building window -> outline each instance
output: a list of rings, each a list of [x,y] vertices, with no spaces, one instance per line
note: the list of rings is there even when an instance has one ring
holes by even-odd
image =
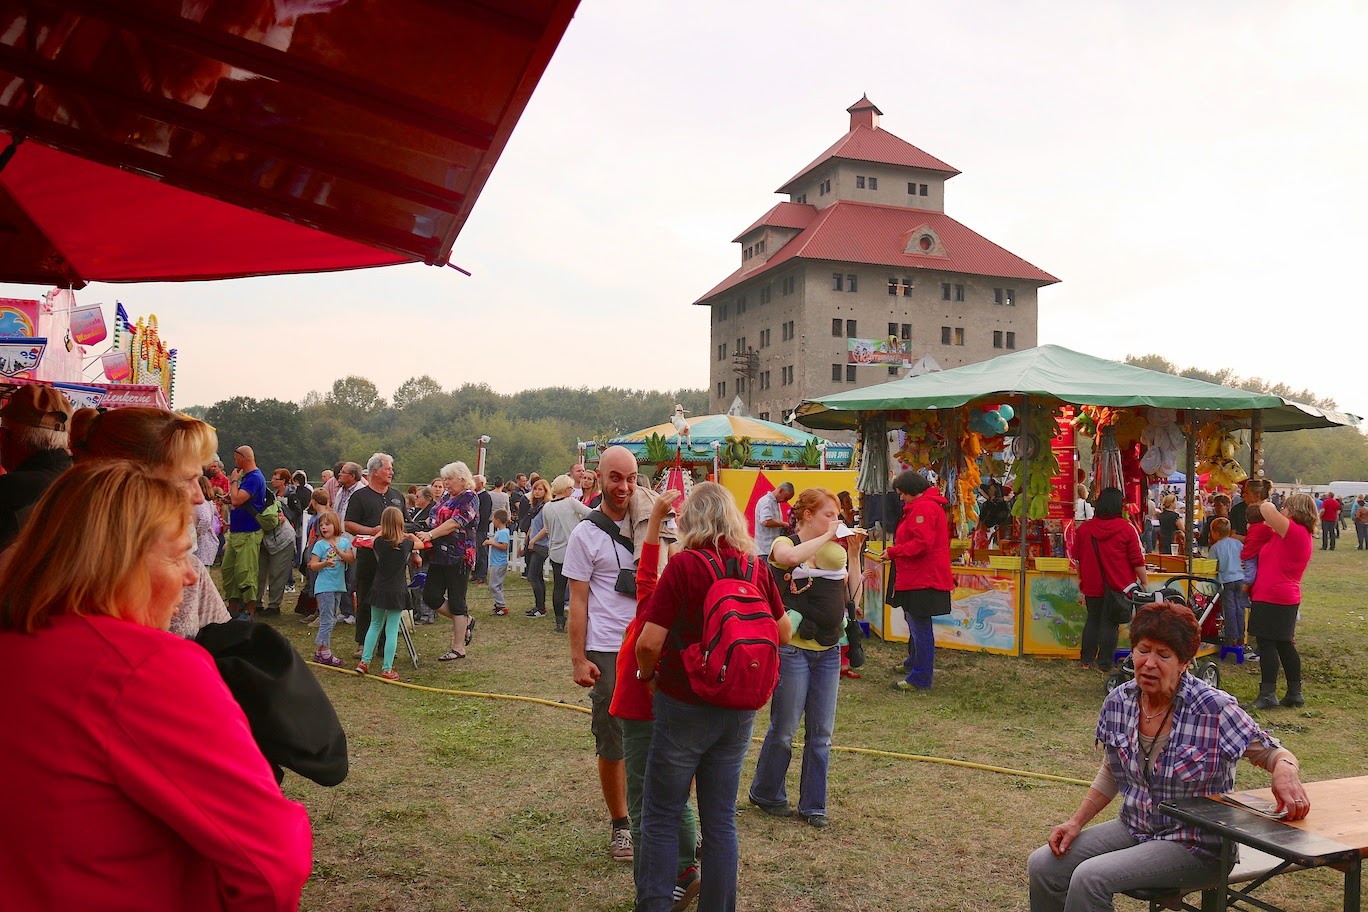
[[[911,340],[911,325],[907,323],[902,323],[900,329],[900,337],[902,340],[909,341]]]
[[[759,348],[765,348],[770,346],[771,329],[767,328],[761,331]]]
[[[878,182],[877,177],[868,177],[868,189],[873,190],[878,190]]]
[[[832,337],[841,337],[843,332],[844,325],[842,318],[832,318]]]
[[[791,275],[784,278],[781,283],[781,293],[784,295],[790,295],[795,289],[795,277]]]
[[[718,344],[718,355],[717,360],[722,361],[726,360],[727,350],[726,342]]]
[[[994,302],[997,305],[1010,306],[1015,306],[1015,289],[994,288]]]
[[[766,421],[770,420],[770,413],[767,411],[763,411],[759,413],[760,420]]]
[[[762,391],[770,388],[770,371],[765,371],[760,373],[759,378],[759,387]]]
[[[902,297],[911,297],[913,285],[911,278],[905,278],[901,280]]]
[[[857,320],[850,319],[845,321],[845,334],[847,338],[854,338],[858,336],[857,327]]]
[[[954,287],[954,300],[961,302],[965,300],[965,286],[962,284],[956,284]]]
[[[908,182],[907,187],[907,191],[909,195],[915,196],[917,193],[917,184],[914,182]]]
[[[832,363],[831,368],[832,382],[840,382],[842,378],[842,365],[838,363]]]
[[[763,305],[770,302],[772,299],[772,286],[768,284],[760,289],[759,296],[760,304]]]
[[[898,373],[898,366],[889,366],[887,370],[888,370],[888,375],[891,376],[896,377]]]
[[[898,294],[898,281],[896,278],[890,277],[887,283],[887,287],[888,295],[895,296]]]
[[[763,240],[759,240],[755,245],[755,251],[757,254],[761,254],[765,252],[766,246],[766,242]]]
[[[786,321],[782,326],[782,341],[787,341],[792,340],[795,336],[795,325],[793,321]]]
[[[823,183],[824,193],[831,193],[831,179],[826,179]]]
[[[803,194],[798,196],[795,200],[796,203],[801,204],[807,204],[807,194]]]
[[[719,323],[727,319],[729,314],[729,305],[724,303],[717,306],[717,320]]]
[[[1016,350],[1016,343],[1015,332],[1009,331],[1006,334],[1006,348],[1012,350]]]
[[[952,344],[952,328],[948,326],[941,326],[941,345],[948,345]]]
[[[742,295],[737,300],[736,312],[738,316],[746,312],[746,296]]]
[[[746,379],[743,377],[738,377],[735,384],[737,393],[740,394],[746,392]]]
[[[857,291],[857,274],[847,274],[846,279],[847,291],[852,293]]]
[[[832,273],[832,287],[834,291],[844,291],[844,274],[840,273]]]
[[[720,398],[725,398],[726,394],[726,381],[719,381],[717,385],[717,396]]]
[[[942,299],[948,301],[952,299],[952,288],[951,283],[942,282],[941,285],[941,289]]]
[[[963,346],[965,336],[963,328],[958,327],[954,329],[954,344],[958,346]]]
[[[793,383],[794,369],[792,365],[788,365],[781,369],[781,385],[790,385]]]
[[[856,176],[855,180],[857,189],[865,189],[866,185],[866,178],[863,176]]]
[[[928,196],[928,185],[923,183],[919,185],[919,195],[923,197]]]
[[[993,331],[993,348],[1000,349],[1003,347],[1003,331]]]
[[[748,246],[744,249],[743,254],[743,261],[746,261],[752,258],[753,252],[753,247]]]
[[[897,335],[898,324],[891,322],[888,325],[888,336],[891,338]]]
[[[847,383],[852,383],[856,382],[856,365],[850,364],[846,364],[845,377]]]

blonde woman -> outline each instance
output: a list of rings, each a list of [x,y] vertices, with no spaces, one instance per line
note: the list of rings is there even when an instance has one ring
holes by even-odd
[[[184,488],[131,461],[101,459],[77,464],[40,500],[16,543],[23,556],[0,570],[0,660],[8,675],[0,719],[3,731],[23,733],[19,748],[0,752],[0,778],[23,787],[9,789],[5,798],[6,838],[0,838],[0,876],[8,908],[96,909],[131,908],[156,912],[184,909],[258,910],[295,908],[311,867],[311,837],[306,809],[284,797],[244,715],[205,648],[167,634],[183,591],[203,569],[190,552],[190,508]]]
[[[145,466],[157,476],[175,483],[192,506],[203,500],[204,496],[199,483],[204,467],[214,460],[218,442],[215,429],[207,423],[181,414],[153,408],[129,407],[101,413],[82,425],[83,433],[72,437],[72,449],[79,463],[114,459],[129,460]],[[204,625],[229,621],[230,615],[204,564],[200,563],[195,581],[186,586],[177,611],[172,618],[170,632],[192,639]]]
[[[553,573],[552,607],[555,614],[557,632],[566,632],[566,610],[568,599],[568,582],[562,571],[571,533],[576,525],[590,513],[591,509],[571,496],[574,488],[573,480],[567,475],[559,475],[550,484],[551,501],[542,509],[543,530],[530,544],[535,545],[542,537],[547,541],[549,558]]]
[[[433,508],[428,520],[429,528],[417,534],[420,541],[433,545],[422,598],[427,606],[453,621],[451,648],[438,661],[464,660],[473,633],[474,621],[469,615],[467,593],[471,573],[475,565],[475,530],[479,513],[473,476],[465,462],[456,461],[443,467],[440,474],[442,495]]]
[[[726,567],[731,560],[752,568],[752,580],[775,618],[778,634],[775,647],[788,642],[791,626],[772,576],[758,561],[744,520],[728,491],[716,483],[701,483],[692,489],[678,518],[680,552],[669,560],[652,596],[641,609],[643,624],[636,648],[638,679],[655,689],[653,704],[655,721],[643,786],[638,909],[654,911],[671,909],[676,885],[679,823],[692,781],[697,780],[698,811],[702,832],[700,909],[732,909],[736,906],[738,857],[735,810],[741,770],[753,728],[755,710],[733,709],[707,703],[695,694],[682,657],[684,650],[702,639],[704,598],[714,580],[710,561]]]
[[[1177,511],[1177,496],[1170,493],[1164,495],[1161,501],[1161,510],[1158,516],[1159,546],[1161,554],[1172,554],[1180,552],[1174,550],[1174,545],[1179,545],[1183,542],[1182,517]]]
[[[549,545],[544,530],[545,526],[542,511],[550,500],[550,485],[546,480],[539,478],[532,485],[528,507],[523,528],[526,538],[522,553],[527,559],[526,577],[531,585],[534,597],[534,606],[524,614],[530,618],[541,618],[546,616],[546,589],[544,577],[544,566],[549,557]],[[558,623],[558,630],[564,625]]]

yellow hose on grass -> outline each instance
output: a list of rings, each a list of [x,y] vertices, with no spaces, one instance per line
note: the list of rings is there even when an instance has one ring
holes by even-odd
[[[830,749],[835,752],[865,755],[960,767],[1006,775],[1084,786],[1090,786],[1092,781],[952,759],[866,748],[832,745]],[[589,708],[563,702],[525,696],[449,689],[413,684],[400,681],[388,681],[373,675],[363,675],[367,678],[378,683],[425,692],[456,696],[530,703],[588,714],[592,713]],[[358,677],[354,670],[307,662],[313,667]],[[753,742],[763,742],[763,737],[752,737]],[[801,747],[801,743],[794,741],[794,747]]]

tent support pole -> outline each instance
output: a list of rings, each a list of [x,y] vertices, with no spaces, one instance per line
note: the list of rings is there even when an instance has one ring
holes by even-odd
[[[1193,572],[1194,532],[1196,474],[1196,439],[1197,425],[1193,413],[1189,410],[1187,425],[1186,466],[1185,495],[1186,499],[1185,526],[1186,574],[1190,576]]]
[[[1018,622],[1017,657],[1024,657],[1026,651],[1024,643],[1028,616],[1028,603],[1027,582],[1030,499],[1027,495],[1022,484],[1023,490],[1015,492],[1016,501],[1022,503],[1022,509],[1020,523],[1020,559],[1018,587]],[[1023,395],[1020,402],[1021,416],[1019,430],[1031,427],[1030,403],[1028,397]],[[1023,478],[1023,473],[1018,471],[1016,476],[1020,482]]]
[[[1264,474],[1262,466],[1263,456],[1263,433],[1261,412],[1256,410],[1251,413],[1250,464],[1248,473],[1251,478],[1261,478]]]

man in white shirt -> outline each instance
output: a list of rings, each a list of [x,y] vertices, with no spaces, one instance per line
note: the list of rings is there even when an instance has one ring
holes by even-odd
[[[634,590],[635,564],[630,530],[621,528],[636,487],[636,457],[624,447],[614,445],[603,452],[599,465],[604,495],[598,511],[618,528],[614,536],[596,523],[594,514],[573,529],[562,568],[570,589],[569,634],[574,682],[590,689],[592,720],[601,786],[612,822],[611,855],[614,861],[632,862],[633,852],[626,794],[626,779],[621,722],[608,713],[616,682],[617,655],[627,627],[636,615],[636,594],[618,591],[621,571],[630,571]]]
[[[785,532],[787,525],[783,518],[782,505],[794,497],[795,489],[791,483],[783,482],[777,488],[761,497],[757,502],[755,510],[755,538],[758,554],[762,559],[767,560],[774,541]]]

